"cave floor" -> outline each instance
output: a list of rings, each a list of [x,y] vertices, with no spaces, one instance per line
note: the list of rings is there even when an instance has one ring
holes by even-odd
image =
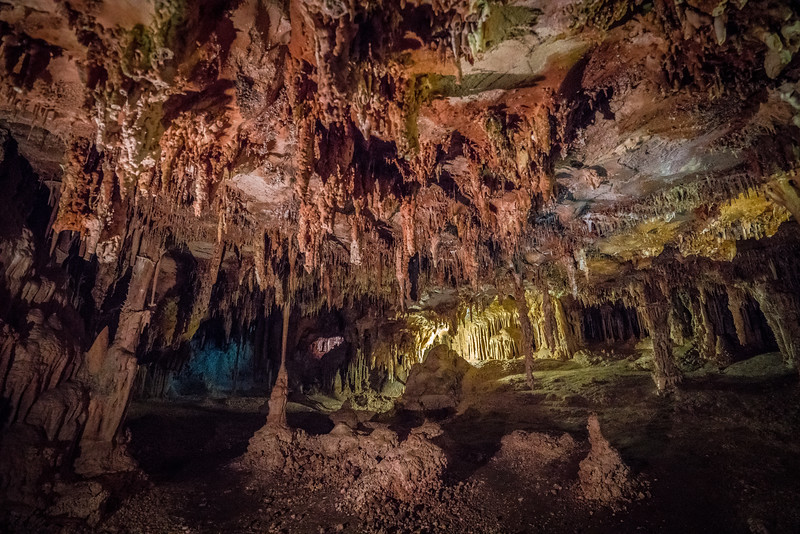
[[[436,419],[445,432],[434,441],[448,454],[447,490],[434,506],[397,510],[398,517],[354,517],[335,510],[336,490],[298,487],[290,481],[248,477],[229,463],[245,451],[249,437],[265,422],[264,397],[221,400],[151,401],[132,405],[127,422],[132,434],[130,450],[150,480],[140,487],[131,486],[128,497],[112,504],[109,518],[94,531],[127,533],[242,532],[326,533],[335,532],[800,532],[800,391],[796,372],[785,369],[777,354],[765,354],[735,364],[722,372],[700,370],[688,375],[679,393],[658,397],[649,374],[628,360],[592,366],[546,360],[535,362],[536,390],[525,392],[521,361],[484,364],[477,385],[465,387],[465,399],[457,413],[441,414]],[[558,434],[565,431],[585,443],[588,414],[597,413],[604,434],[635,473],[647,481],[639,497],[615,510],[589,504],[576,492],[578,464],[539,474],[500,471],[489,461],[499,447],[501,437],[517,429]],[[312,433],[326,432],[332,425],[318,403],[310,401],[289,404],[289,424]],[[417,414],[402,412],[377,416],[399,429],[423,422]]]

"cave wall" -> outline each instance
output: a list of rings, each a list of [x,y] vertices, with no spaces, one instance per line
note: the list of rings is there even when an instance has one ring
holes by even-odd
[[[442,340],[471,362],[535,356],[567,359],[582,351],[652,339],[657,388],[675,388],[686,365],[725,366],[746,354],[777,348],[788,366],[800,357],[798,257],[800,102],[800,12],[794,3],[759,0],[716,4],[698,1],[433,2],[203,1],[153,0],[127,11],[108,1],[0,3],[0,179],[6,194],[0,201],[0,425],[0,486],[12,499],[45,508],[60,496],[39,491],[58,470],[87,479],[131,470],[123,422],[130,399],[186,392],[202,382],[206,394],[271,387],[277,381],[284,324],[288,335],[286,386],[296,392],[319,390],[347,399],[373,391],[390,398],[400,392],[411,368]]]

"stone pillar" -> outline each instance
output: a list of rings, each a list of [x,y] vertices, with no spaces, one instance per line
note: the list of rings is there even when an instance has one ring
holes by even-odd
[[[283,306],[282,340],[281,351],[281,362],[275,383],[272,389],[268,403],[269,407],[269,411],[267,419],[267,426],[281,428],[288,428],[286,413],[286,407],[288,399],[288,376],[286,368],[286,359],[288,336],[288,327],[290,315],[290,305],[286,301]]]
[[[682,374],[675,364],[674,360],[668,323],[669,303],[664,295],[658,287],[648,282],[643,285],[641,297],[642,301],[639,308],[653,342],[654,358],[654,380],[659,391],[667,391],[675,388],[682,379]]]
[[[695,293],[691,299],[691,307],[692,321],[695,341],[697,344],[701,359],[710,362],[715,361],[716,345],[716,339],[713,327],[710,322],[705,303],[705,291],[701,288]]]
[[[533,328],[529,314],[529,309],[521,276],[514,274],[514,296],[519,318],[522,335],[523,351],[525,359],[525,364],[526,378],[529,388],[533,389],[534,382],[532,370],[534,343],[533,334]]]
[[[568,313],[569,319],[575,330],[575,335],[576,349],[585,346],[584,327],[584,321],[583,309],[574,304],[569,307]]]
[[[124,450],[120,450],[115,442],[127,408],[131,391],[138,369],[135,350],[143,329],[149,323],[150,311],[147,306],[148,289],[152,280],[155,264],[151,259],[144,256],[136,256],[127,295],[120,317],[113,343],[109,346],[108,327],[100,333],[87,354],[88,368],[92,381],[87,422],[80,443],[80,455],[74,464],[78,474],[91,475],[132,469],[133,465]]]
[[[774,335],[785,363],[790,366],[796,366],[800,357],[800,297],[797,293],[780,286],[779,284],[761,281],[756,283],[752,286],[751,293],[759,304],[768,324]]]
[[[575,338],[571,326],[568,321],[568,316],[565,312],[563,303],[561,299],[557,298],[553,300],[554,316],[556,325],[557,347],[557,357],[560,359],[571,359],[576,349],[576,345]]]
[[[549,290],[545,287],[542,288],[542,323],[543,335],[548,349],[550,350],[552,357],[557,358],[557,346],[555,340],[555,324],[553,306]]]
[[[601,325],[603,338],[603,342],[608,344],[614,342],[613,328],[612,330],[611,321],[612,307],[610,303],[605,303],[600,306],[601,321]]]
[[[682,295],[676,294],[670,300],[669,322],[670,326],[670,334],[674,344],[681,345],[685,344],[691,330],[691,326],[687,320]]]
[[[767,195],[772,201],[788,210],[799,224],[800,222],[800,188],[797,187],[797,178],[795,174],[794,176],[782,176],[769,183],[765,191]]]

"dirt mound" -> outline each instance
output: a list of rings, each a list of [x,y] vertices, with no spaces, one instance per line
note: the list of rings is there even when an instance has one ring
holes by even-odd
[[[500,448],[491,461],[491,466],[512,477],[530,481],[537,489],[543,481],[546,488],[553,486],[560,490],[562,486],[569,488],[574,496],[592,504],[618,509],[623,504],[645,497],[647,488],[644,481],[635,477],[620,455],[601,434],[597,416],[591,415],[588,422],[589,442],[579,442],[567,433],[560,436],[517,430],[503,437]],[[579,462],[580,457],[590,448],[588,455]]]
[[[285,428],[266,425],[257,431],[249,442],[247,452],[242,459],[242,464],[247,467],[256,467],[261,470],[276,473],[283,472],[287,464],[287,459],[291,457],[296,434],[303,431],[292,431]]]
[[[384,425],[375,425],[370,433],[357,432],[343,423],[338,423],[329,434],[310,436],[302,431],[267,427],[257,432],[251,440],[246,454],[242,459],[242,465],[254,471],[264,471],[293,480],[295,484],[314,490],[326,487],[335,488],[342,497],[339,506],[352,511],[369,508],[380,502],[391,501],[414,503],[433,493],[441,487],[441,478],[447,463],[444,452],[429,440],[442,432],[438,425],[428,423],[412,430],[406,440],[400,442],[397,434]]]
[[[517,430],[501,438],[501,445],[500,449],[493,459],[493,463],[516,471],[529,472],[550,464],[569,459],[578,449],[578,443],[567,433],[557,438],[548,434],[538,433],[529,433],[521,430]]]
[[[447,459],[442,449],[432,443],[429,439],[442,433],[438,426],[429,423],[411,431],[407,439],[394,448],[370,471],[358,478],[352,489],[346,496],[354,509],[368,509],[375,503],[388,498],[397,501],[407,503],[423,502],[427,496],[433,496],[441,486],[442,476],[447,465]]]

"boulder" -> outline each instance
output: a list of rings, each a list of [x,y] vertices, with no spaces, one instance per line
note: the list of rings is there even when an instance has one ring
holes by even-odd
[[[424,361],[411,367],[405,390],[400,402],[405,409],[424,411],[447,409],[453,409],[459,404],[462,394],[462,380],[472,366],[456,353],[445,345],[439,345],[430,350]]]

